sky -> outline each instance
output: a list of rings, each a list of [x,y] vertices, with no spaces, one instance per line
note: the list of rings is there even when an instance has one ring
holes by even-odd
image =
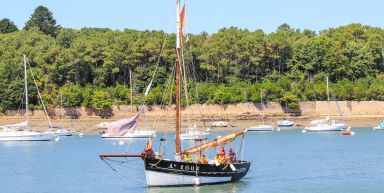
[[[384,0],[378,0],[265,0],[186,0],[187,17],[189,32],[197,34],[202,32],[215,33],[221,28],[235,26],[244,29],[252,30],[261,29],[268,33],[275,31],[278,26],[285,23],[296,29],[309,29],[317,31],[352,23],[359,23],[384,28]],[[79,29],[85,27],[102,27],[122,30],[126,28],[141,30],[161,30],[169,32],[175,32],[175,0],[0,0],[0,18],[9,18],[20,28],[24,27],[25,23],[30,17],[36,7],[40,5],[46,6],[52,13],[58,24],[66,28]]]

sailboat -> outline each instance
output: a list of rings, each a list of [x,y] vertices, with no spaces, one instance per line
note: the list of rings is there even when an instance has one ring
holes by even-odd
[[[29,117],[28,96],[27,74],[27,62],[26,55],[23,56],[24,60],[24,68],[25,96],[25,122],[10,125],[6,125],[0,126],[0,141],[48,141],[53,140],[55,136],[49,133],[44,133],[33,131],[30,130],[29,123]]]
[[[333,120],[332,121],[329,115],[324,119],[316,120],[310,122],[309,125],[304,128],[303,132],[324,132],[339,131],[343,131],[346,127],[345,123]],[[326,80],[327,86],[327,102],[329,106],[329,81],[327,76]],[[341,113],[339,108],[339,112],[341,115]]]
[[[373,127],[374,130],[384,130],[384,121],[382,121],[377,127]]]
[[[187,128],[185,133],[181,134],[180,137],[183,140],[190,140],[207,139],[208,135],[210,135],[210,133],[201,131],[199,131],[196,125],[196,123],[193,127],[189,128]]]
[[[168,159],[163,159],[164,155],[159,156],[157,153],[155,154],[152,148],[152,139],[148,140],[143,152],[140,154],[103,154],[98,156],[103,160],[106,161],[113,158],[122,158],[137,157],[141,158],[144,162],[147,186],[190,186],[211,184],[226,183],[237,181],[246,175],[252,162],[237,160],[232,163],[221,164],[209,163],[196,163],[184,161],[182,157],[187,156],[200,155],[204,154],[207,150],[216,148],[219,146],[223,146],[231,142],[240,136],[244,136],[245,132],[244,130],[228,134],[224,136],[194,146],[186,150],[182,150],[180,144],[181,112],[181,91],[180,85],[181,79],[181,44],[183,20],[185,17],[185,4],[180,11],[180,1],[176,1],[177,24],[176,43],[175,82],[176,98],[175,102],[176,106],[175,127],[175,150],[174,158]]]
[[[63,100],[62,93],[60,93],[61,105],[60,111],[61,113],[61,126],[53,126],[49,128],[55,129],[56,129],[56,130],[52,132],[54,134],[58,136],[71,136],[76,134],[76,132],[75,131],[71,131],[64,129],[64,121],[63,104]]]
[[[274,126],[272,125],[265,124],[264,118],[265,116],[264,110],[263,97],[263,93],[261,87],[260,89],[260,98],[261,102],[262,120],[263,124],[256,126],[250,127],[245,130],[250,131],[272,131],[274,130]]]

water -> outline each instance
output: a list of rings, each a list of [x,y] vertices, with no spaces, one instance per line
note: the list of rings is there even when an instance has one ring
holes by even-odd
[[[315,193],[319,192],[336,193],[344,192],[353,193],[384,193],[384,132],[376,131],[369,129],[356,129],[356,136],[341,136],[337,133],[329,133],[325,134],[309,133],[304,134],[295,129],[287,131],[264,133],[250,133],[246,135],[245,141],[244,158],[253,162],[249,173],[238,183],[197,187],[169,188],[146,188],[142,161],[137,159],[129,159],[127,163],[122,166],[118,164],[112,164],[119,172],[114,171],[97,157],[99,153],[119,153],[124,152],[139,153],[143,150],[146,140],[125,141],[123,145],[120,141],[102,139],[98,136],[91,136],[63,138],[60,142],[34,142],[0,143],[0,192],[5,193],[70,193],[139,192],[225,192],[290,193],[307,192]],[[168,134],[167,154],[171,155],[173,151],[173,134]],[[239,140],[232,145],[237,151],[239,144]],[[155,152],[159,149],[157,141],[154,145]],[[225,133],[214,133],[214,135],[221,135]],[[191,144],[182,144],[186,147]]]

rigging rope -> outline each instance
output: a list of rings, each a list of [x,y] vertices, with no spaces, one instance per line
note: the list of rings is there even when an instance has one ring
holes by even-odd
[[[29,60],[27,60],[27,65],[28,63],[29,69],[31,74],[35,85],[38,93],[39,98],[41,101],[44,111],[44,112],[47,117],[49,124],[50,127],[52,127],[52,124],[49,116],[47,112],[46,108],[44,104],[44,102],[41,96],[40,91],[36,83],[36,81],[34,75],[32,71],[32,69],[30,65]]]

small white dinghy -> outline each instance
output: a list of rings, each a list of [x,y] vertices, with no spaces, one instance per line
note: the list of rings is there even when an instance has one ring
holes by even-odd
[[[214,121],[216,122],[212,122],[211,125],[213,127],[228,127],[229,123],[228,125],[228,122],[224,121]]]
[[[285,120],[281,120],[277,122],[277,126],[280,127],[291,127],[295,124],[294,123],[293,121]]]

